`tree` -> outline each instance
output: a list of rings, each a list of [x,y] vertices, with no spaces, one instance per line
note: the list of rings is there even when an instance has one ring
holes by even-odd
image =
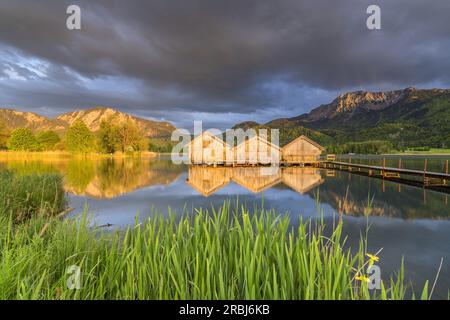
[[[130,121],[127,121],[120,127],[119,131],[121,142],[121,148],[123,152],[134,151],[140,151],[141,144],[142,140],[142,134],[137,126]]]
[[[84,153],[91,152],[95,150],[95,138],[93,134],[85,124],[81,120],[77,120],[67,131],[66,136],[66,144],[69,151],[74,152],[80,152]]]
[[[143,151],[148,149],[148,142],[139,128],[131,121],[127,121],[120,125],[112,125],[111,121],[107,120],[101,122],[99,130],[97,134],[98,144],[100,152],[111,153],[118,151],[126,152]]]
[[[145,138],[141,138],[135,145],[135,150],[140,152],[144,151],[148,151],[150,146],[149,139],[144,137]]]
[[[16,151],[39,151],[40,147],[38,142],[35,136],[31,130],[27,128],[18,128],[12,132],[11,136],[8,142],[8,149]]]
[[[56,146],[61,140],[59,136],[53,131],[49,130],[50,131],[44,131],[39,133],[36,138],[40,145],[43,150],[55,150]]]
[[[98,139],[100,151],[106,153],[113,153],[121,148],[121,140],[120,129],[118,126],[112,125],[107,121],[101,121],[100,128],[98,132]]]
[[[7,144],[9,137],[9,132],[7,128],[4,124],[0,122],[0,151],[1,149],[5,149],[7,148]]]

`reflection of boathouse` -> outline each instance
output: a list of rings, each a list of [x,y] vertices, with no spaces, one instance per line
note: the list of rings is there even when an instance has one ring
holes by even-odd
[[[231,174],[231,168],[224,167],[220,167],[212,168],[214,167],[190,166],[189,170],[187,183],[204,196],[208,196],[212,194],[230,182]]]
[[[208,196],[212,194],[229,183],[233,182],[254,193],[258,193],[270,188],[282,182],[291,189],[299,193],[305,193],[318,186],[324,181],[321,176],[320,170],[312,168],[291,167],[287,168],[261,167],[234,167],[236,168],[223,167],[190,166],[188,176],[187,183],[204,196]]]
[[[232,180],[238,184],[251,191],[255,193],[258,193],[275,185],[281,182],[281,171],[279,168],[263,167],[239,167],[232,169]]]
[[[297,192],[302,194],[307,192],[323,183],[324,181],[322,178],[319,170],[314,168],[289,167],[283,169],[282,179],[283,183],[289,187]]]

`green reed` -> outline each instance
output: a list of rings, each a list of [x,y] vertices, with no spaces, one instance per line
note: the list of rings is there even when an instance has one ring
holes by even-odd
[[[7,216],[12,215],[15,222],[22,222],[30,218],[39,215],[52,215],[57,214],[64,210],[66,206],[66,199],[61,176],[54,174],[43,174],[21,175],[11,171],[0,171],[0,216]]]
[[[10,218],[0,217],[0,299],[353,299],[405,299],[403,264],[396,276],[383,283],[380,291],[369,291],[367,282],[356,280],[356,276],[364,273],[368,263],[363,238],[356,253],[344,248],[345,238],[342,232],[342,222],[338,222],[330,231],[321,219],[311,222],[300,221],[296,227],[292,227],[288,216],[281,216],[272,210],[258,209],[251,211],[241,206],[235,206],[226,201],[222,206],[208,210],[198,209],[188,215],[178,217],[170,212],[168,216],[156,215],[124,230],[108,232],[92,226],[86,214],[74,220],[67,219],[63,221],[53,218],[45,234],[40,234],[40,230],[49,220],[39,216],[24,224],[14,224]],[[81,268],[81,288],[77,290],[67,289],[67,282],[72,275],[66,272],[72,264]],[[421,298],[428,298],[426,287]]]

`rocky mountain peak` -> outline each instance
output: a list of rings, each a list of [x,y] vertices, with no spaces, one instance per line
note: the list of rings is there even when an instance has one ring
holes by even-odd
[[[93,131],[97,131],[100,127],[101,121],[112,121],[117,124],[122,123],[128,120],[134,118],[127,114],[111,108],[107,107],[97,107],[90,109],[82,110],[66,113],[59,116],[56,119],[63,121],[71,125],[77,120],[81,120]]]
[[[384,109],[384,108],[397,102],[403,98],[411,90],[405,89],[405,90],[382,92],[377,92],[361,91],[346,93],[341,95],[332,102],[333,107],[334,105],[336,113],[354,112],[357,108],[361,108],[367,111]]]
[[[119,125],[129,121],[142,130],[148,137],[169,136],[175,128],[173,125],[167,122],[154,121],[141,118],[117,110],[109,107],[95,107],[95,108],[77,111],[64,114],[57,117],[58,120],[66,122],[70,125],[79,120],[83,121],[91,131],[95,131],[99,130],[102,121],[107,121],[112,124]]]
[[[307,122],[313,122],[328,119],[332,119],[336,117],[351,117],[353,114],[367,112],[384,110],[384,109],[410,97],[415,96],[418,90],[414,88],[405,88],[407,89],[400,90],[381,92],[361,91],[349,92],[342,94],[330,103],[328,104],[322,105],[308,113],[292,119]]]
[[[8,129],[12,130],[21,127],[26,127],[36,131],[53,130],[61,133],[71,126],[75,121],[80,120],[84,122],[90,130],[97,131],[100,127],[101,121],[107,121],[113,124],[119,125],[129,121],[141,129],[146,136],[152,137],[169,136],[175,128],[173,125],[167,122],[154,121],[141,118],[119,111],[109,107],[97,107],[89,109],[81,110],[70,112],[60,115],[55,118],[51,119],[34,113],[19,111],[11,109],[0,109],[0,123],[4,123]]]

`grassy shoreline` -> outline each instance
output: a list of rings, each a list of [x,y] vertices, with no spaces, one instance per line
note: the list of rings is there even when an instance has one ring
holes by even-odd
[[[296,230],[289,229],[289,219],[268,211],[256,212],[252,215],[244,210],[235,215],[226,204],[217,211],[209,213],[199,209],[193,217],[184,216],[180,221],[162,216],[149,219],[141,225],[137,224],[123,232],[106,233],[90,227],[85,215],[78,221],[67,220],[61,221],[53,220],[43,234],[46,222],[42,218],[33,220],[26,225],[13,228],[11,222],[2,232],[2,259],[0,263],[0,298],[5,299],[180,299],[396,299],[404,299],[406,294],[402,268],[396,278],[392,278],[376,293],[371,292],[364,281],[357,280],[363,273],[370,260],[366,257],[363,242],[357,254],[352,254],[343,248],[342,224],[337,225],[330,237],[324,237],[322,224],[315,227],[308,223],[300,223]],[[66,272],[74,265],[80,270],[80,290],[69,290],[66,285],[71,275]]]

